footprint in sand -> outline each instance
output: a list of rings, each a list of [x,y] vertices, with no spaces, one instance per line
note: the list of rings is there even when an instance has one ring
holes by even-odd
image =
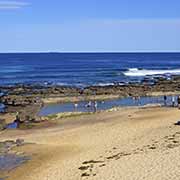
[[[82,166],[77,169],[84,171],[90,168],[90,166]]]
[[[91,175],[89,174],[85,172],[85,173],[82,174],[81,177],[87,177]]]
[[[94,168],[101,168],[106,166],[106,162],[108,163],[114,161],[112,160],[117,160],[123,157],[132,155],[133,154],[137,154],[146,153],[150,151],[155,150],[159,148],[174,148],[180,145],[180,141],[179,141],[176,139],[180,137],[180,132],[176,132],[176,133],[172,135],[166,136],[163,139],[165,140],[161,141],[153,140],[151,144],[146,145],[141,148],[137,148],[128,152],[119,152],[115,153],[118,149],[117,147],[113,147],[112,150],[106,151],[107,154],[115,152],[111,155],[103,158],[106,160],[93,160],[85,161],[81,164],[85,165],[78,168],[82,171],[86,171],[88,172],[84,172],[81,176],[82,177],[96,176],[96,174],[93,169]],[[98,157],[101,159],[104,157],[102,155]]]
[[[85,161],[81,164],[90,164],[103,163],[104,161],[91,160],[89,161]]]

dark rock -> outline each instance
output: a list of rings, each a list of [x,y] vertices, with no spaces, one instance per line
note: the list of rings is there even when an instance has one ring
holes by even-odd
[[[105,161],[101,161],[91,160],[90,161],[86,161],[82,163],[85,164],[92,164],[99,163],[103,163]]]
[[[33,85],[27,84],[18,84],[14,86],[0,87],[0,92],[9,92],[0,96],[0,102],[8,107],[4,110],[7,112],[19,112],[19,117],[21,122],[27,121],[31,121],[36,118],[37,113],[43,105],[42,99],[47,97],[51,98],[55,97],[80,96],[86,97],[88,95],[116,95],[121,98],[123,97],[136,96],[145,96],[150,93],[155,92],[169,92],[180,91],[180,76],[173,76],[170,80],[166,78],[162,77],[154,78],[154,83],[149,83],[149,78],[144,80],[144,82],[140,83],[137,82],[124,84],[115,83],[115,85],[105,86],[90,86],[82,89],[82,88],[71,87],[54,85],[48,85],[44,86],[40,84]],[[0,131],[4,127],[0,121]],[[176,123],[176,125],[180,125],[180,124]]]
[[[180,127],[180,121],[179,121],[175,123],[175,125],[179,125]]]
[[[84,173],[80,176],[83,177],[87,177],[91,175],[88,173]]]
[[[24,139],[17,139],[16,142],[17,147],[18,146],[22,146],[24,143]]]
[[[12,140],[6,140],[8,141],[0,142],[0,154],[2,154],[6,153],[12,149],[12,148],[16,146],[15,142]]]
[[[78,168],[80,169],[78,170],[82,170],[82,171],[86,170],[91,166],[82,166]]]

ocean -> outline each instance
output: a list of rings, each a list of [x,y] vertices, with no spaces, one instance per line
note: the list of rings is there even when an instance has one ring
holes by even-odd
[[[117,84],[133,82],[141,82],[145,78],[153,79],[155,77],[164,76],[169,77],[176,74],[180,75],[180,53],[8,53],[4,54],[0,54],[0,85],[12,85],[21,83],[30,84],[36,83],[34,84],[54,85],[54,84],[66,86],[74,86],[83,87],[95,85],[100,85],[100,86]]]

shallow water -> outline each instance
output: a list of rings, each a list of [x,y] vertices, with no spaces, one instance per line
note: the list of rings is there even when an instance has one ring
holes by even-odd
[[[5,105],[1,103],[0,104],[0,112],[4,112],[5,108]]]
[[[15,168],[29,160],[30,158],[26,156],[19,156],[15,154],[7,154],[3,155],[0,155],[0,171],[9,171]]]
[[[164,105],[164,96],[158,96],[154,97],[142,97],[138,100],[134,100],[134,99],[130,97],[126,98],[117,99],[102,101],[97,101],[97,110],[105,110],[120,106],[120,107],[133,106],[143,106],[149,104],[159,104]],[[65,112],[75,112],[73,111],[82,112],[93,112],[94,110],[94,106],[88,107],[86,106],[88,102],[87,101],[83,101],[78,103],[78,107],[76,108],[75,108],[73,103],[62,103],[50,105],[43,107],[39,113],[40,116],[46,116],[52,114],[60,113]],[[167,96],[166,106],[167,104],[168,106],[172,105],[171,99],[172,101],[172,96]],[[174,98],[177,99],[177,97]]]
[[[17,122],[13,122],[13,123],[8,124],[6,128],[9,129],[14,129],[18,128],[18,123]]]

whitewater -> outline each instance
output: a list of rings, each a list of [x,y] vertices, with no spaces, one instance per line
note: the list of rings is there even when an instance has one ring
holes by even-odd
[[[180,75],[180,69],[162,70],[152,70],[142,69],[134,68],[130,68],[129,70],[123,73],[125,76],[135,76],[133,77],[138,76],[146,76],[161,75]]]

